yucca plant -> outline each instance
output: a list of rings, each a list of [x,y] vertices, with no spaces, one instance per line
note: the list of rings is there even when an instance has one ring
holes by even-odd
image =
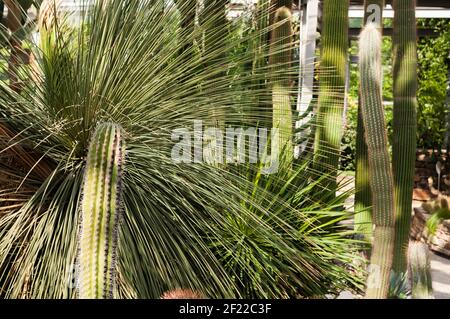
[[[355,233],[342,222],[352,217],[351,213],[340,210],[343,204],[352,192],[342,190],[349,186],[344,183],[339,186],[338,190],[341,194],[324,206],[317,202],[314,197],[314,192],[326,176],[317,177],[308,169],[311,165],[310,160],[295,164],[287,152],[281,160],[288,165],[281,167],[278,174],[264,175],[262,168],[248,166],[240,169],[240,174],[248,177],[253,182],[242,189],[242,208],[251,210],[263,220],[270,224],[274,218],[282,220],[283,224],[273,225],[272,230],[278,235],[256,231],[258,226],[253,221],[240,218],[238,221],[234,215],[226,215],[231,224],[230,229],[219,230],[222,239],[233,244],[234,248],[231,252],[228,247],[218,246],[212,241],[212,246],[220,257],[227,270],[236,274],[237,283],[247,296],[254,298],[261,297],[260,291],[264,291],[263,298],[302,298],[323,297],[324,293],[335,294],[343,290],[352,290],[360,292],[363,285],[363,278],[357,273],[362,271],[356,266],[360,261],[356,251],[359,242],[350,239]],[[285,245],[289,240],[289,246],[293,247],[292,254],[278,255],[278,245]],[[270,214],[263,213],[259,207],[265,207]],[[298,273],[297,263],[302,264],[301,273]],[[260,271],[267,266],[267,272]]]
[[[6,181],[0,185],[0,296],[10,298],[74,298],[77,292],[69,282],[77,259],[79,216],[86,198],[82,191],[89,165],[89,146],[100,123],[116,123],[122,127],[127,146],[126,173],[123,177],[123,219],[118,232],[117,263],[113,297],[130,298],[160,298],[164,292],[188,289],[207,297],[278,297],[318,295],[344,288],[346,281],[356,285],[358,280],[352,278],[346,265],[350,260],[352,242],[341,229],[334,229],[343,215],[336,216],[330,207],[302,204],[301,198],[309,198],[307,189],[300,185],[286,186],[292,179],[278,174],[268,177],[272,182],[262,183],[233,163],[235,152],[228,158],[230,162],[212,166],[203,161],[201,129],[207,129],[201,124],[211,122],[211,109],[226,112],[226,125],[240,127],[242,120],[259,116],[247,111],[256,109],[254,96],[271,97],[270,89],[253,90],[250,83],[263,72],[238,76],[229,72],[230,68],[253,62],[254,52],[245,52],[224,62],[223,52],[249,39],[230,38],[206,56],[179,53],[186,43],[195,43],[187,51],[196,49],[195,35],[181,31],[180,15],[175,4],[151,0],[98,0],[78,26],[70,27],[59,20],[51,26],[52,44],[45,50],[36,49],[37,69],[24,68],[23,72],[30,73],[20,94],[10,88],[7,82],[0,82],[0,122],[7,133],[0,132],[0,179]],[[335,216],[328,225],[316,224],[317,214]],[[284,193],[301,203],[285,205]],[[217,18],[216,13],[201,17],[211,24]],[[248,258],[242,252],[258,252],[260,258]],[[323,237],[320,229],[325,226],[329,228]],[[306,166],[299,171],[309,175]],[[176,144],[181,152],[174,152]]]

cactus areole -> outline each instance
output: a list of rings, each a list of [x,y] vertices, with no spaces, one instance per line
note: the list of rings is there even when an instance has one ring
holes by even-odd
[[[112,298],[116,280],[116,267],[118,236],[118,227],[120,218],[122,169],[124,162],[125,149],[122,130],[118,125],[109,123],[99,125],[95,132],[89,147],[83,189],[83,196],[81,206],[81,212],[78,265],[79,269],[78,284],[79,299],[107,299]]]

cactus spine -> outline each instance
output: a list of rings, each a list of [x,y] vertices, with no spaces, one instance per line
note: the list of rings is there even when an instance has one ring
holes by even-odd
[[[424,243],[418,242],[412,242],[409,247],[409,270],[410,274],[412,291],[412,295],[413,299],[432,299],[434,298],[433,294],[431,272],[430,259],[428,246]]]
[[[289,8],[283,6],[275,11],[274,22],[275,26],[272,32],[270,50],[270,55],[269,62],[271,70],[272,84],[273,123],[273,127],[279,129],[279,144],[280,148],[284,149],[284,157],[289,161],[293,156],[293,146],[292,142],[293,130],[293,122],[290,91],[291,80],[289,74],[292,61],[292,40],[293,36],[292,23],[292,14]]]
[[[389,287],[394,245],[395,229],[394,208],[393,179],[387,142],[387,132],[382,101],[381,86],[381,44],[382,38],[376,24],[369,23],[363,30],[360,37],[360,62],[362,115],[368,149],[370,184],[372,190],[374,233],[374,240],[370,263],[370,269],[366,297],[380,299],[387,298]]]
[[[329,74],[322,74],[319,81],[319,92],[317,118],[317,125],[315,141],[314,167],[316,171],[326,175],[328,177],[323,184],[323,188],[330,192],[330,196],[334,197],[337,185],[336,181],[342,135],[342,123],[344,104],[344,97],[346,70],[348,51],[348,20],[349,0],[328,0],[323,2],[322,40],[321,57],[321,69]]]
[[[112,298],[116,279],[116,262],[118,239],[118,228],[120,213],[122,170],[125,152],[121,128],[117,125],[108,123],[99,126],[95,132],[88,151],[81,209],[81,225],[79,241],[79,276],[78,280],[79,290],[79,297],[83,299],[101,299]]]
[[[415,6],[415,0],[395,0],[392,5],[395,11],[393,47],[394,53],[394,108],[393,131],[393,166],[395,189],[396,211],[396,235],[393,270],[400,276],[407,271],[407,256],[412,208],[412,200],[414,172],[416,152],[416,135],[417,125],[416,120],[417,98],[417,56]]]
[[[356,143],[356,163],[355,192],[355,211],[358,212],[355,216],[355,231],[364,236],[364,240],[371,243],[372,233],[372,228],[371,193],[369,180],[368,153],[367,144],[364,135],[364,128],[361,111],[361,105],[358,108],[357,132]],[[365,0],[364,5],[365,12],[364,19],[364,25],[368,24],[368,19],[377,18],[372,15],[379,14],[380,28],[382,27],[382,17],[384,5],[384,0]],[[373,9],[373,5],[380,9],[377,14],[377,9]]]

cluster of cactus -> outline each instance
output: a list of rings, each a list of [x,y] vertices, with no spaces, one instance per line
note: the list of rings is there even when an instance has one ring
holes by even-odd
[[[106,123],[98,126],[91,141],[88,151],[83,189],[83,196],[81,206],[81,214],[79,240],[78,273],[78,291],[80,299],[103,299],[112,298],[115,287],[116,277],[116,266],[119,224],[121,211],[122,187],[122,180],[125,151],[125,146],[121,127],[111,123]]]
[[[387,132],[382,101],[381,80],[381,51],[382,37],[377,25],[370,23],[364,27],[360,37],[360,63],[361,85],[361,99],[362,115],[368,149],[370,184],[372,190],[374,234],[374,240],[370,262],[370,269],[366,294],[367,298],[387,298],[389,289],[395,236],[395,217],[394,196],[393,177],[388,149]]]
[[[293,146],[292,142],[293,134],[293,118],[291,104],[291,96],[290,94],[291,80],[289,76],[289,70],[292,64],[292,48],[291,50],[293,36],[292,21],[292,15],[291,10],[284,6],[277,9],[274,16],[274,22],[275,26],[272,32],[270,48],[270,56],[269,63],[271,68],[272,76],[271,80],[272,86],[273,122],[273,128],[279,129],[279,146],[284,149],[284,154],[286,159],[291,159],[293,156]]]
[[[431,272],[429,250],[427,244],[420,242],[412,242],[409,246],[409,251],[408,255],[409,259],[409,270],[411,282],[412,294],[413,299],[430,299],[434,298],[433,294]]]

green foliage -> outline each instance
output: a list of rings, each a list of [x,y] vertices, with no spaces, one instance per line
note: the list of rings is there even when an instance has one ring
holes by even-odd
[[[418,44],[418,74],[419,88],[417,94],[418,98],[417,131],[417,147],[427,149],[441,149],[446,129],[445,117],[447,113],[445,109],[446,85],[450,63],[448,59],[448,52],[450,52],[450,21],[439,19],[418,19],[418,28],[433,28],[439,37],[432,37],[420,38]],[[349,92],[350,99],[349,110],[347,114],[347,126],[344,134],[343,143],[344,157],[341,161],[341,170],[353,170],[355,166],[353,161],[356,140],[352,139],[356,125],[355,117],[356,107],[352,102],[358,99],[358,83],[359,74],[357,68],[351,66],[351,84]],[[392,56],[391,50],[392,44],[392,37],[383,37],[383,99],[387,104],[385,105],[389,142],[392,146],[393,118],[393,109],[392,105],[393,97]],[[352,52],[358,47],[352,42]],[[392,21],[386,18],[386,22]]]
[[[357,100],[354,99],[353,96],[349,95],[348,106],[346,117],[346,127],[345,125],[341,146],[340,170],[345,171],[355,171],[356,167],[355,161],[356,153],[356,137],[357,115]],[[358,81],[358,79],[354,77],[355,72],[352,65],[352,81]]]
[[[78,216],[89,144],[99,123],[109,122],[118,123],[127,135],[127,169],[123,179],[123,221],[120,228],[117,267],[117,286],[112,295],[122,298],[159,298],[164,292],[179,289],[189,289],[211,298],[255,297],[259,298],[321,295],[361,284],[347,266],[352,261],[354,240],[348,239],[352,233],[338,226],[339,221],[350,217],[344,212],[336,212],[334,202],[320,206],[311,200],[312,192],[307,183],[319,179],[305,165],[297,168],[303,185],[294,180],[297,169],[266,177],[253,173],[249,174],[238,164],[209,165],[205,163],[179,163],[172,158],[174,130],[192,130],[193,120],[212,121],[211,109],[226,112],[226,125],[238,128],[259,117],[253,111],[260,106],[259,101],[271,99],[272,92],[268,86],[254,90],[253,83],[266,80],[266,66],[249,73],[238,72],[254,62],[254,50],[233,51],[230,56],[222,54],[251,40],[259,33],[241,32],[247,36],[229,36],[205,57],[189,52],[203,52],[195,33],[182,38],[179,12],[173,3],[168,3],[164,12],[151,0],[97,0],[96,5],[73,33],[74,42],[67,46],[65,29],[57,23],[53,49],[38,55],[36,78],[29,74],[21,95],[11,90],[5,81],[0,81],[0,124],[14,129],[14,133],[0,139],[5,145],[0,154],[13,153],[18,170],[0,157],[0,177],[8,182],[0,184],[0,201],[3,214],[0,219],[0,296],[7,298],[76,298],[76,292],[68,283],[77,254]],[[201,17],[207,25],[217,20],[214,14]],[[298,73],[294,65],[286,76]],[[318,223],[325,217],[330,221],[326,224]]]
[[[418,44],[419,70],[418,111],[418,146],[427,149],[441,149],[444,139],[446,128],[446,117],[447,111],[445,108],[446,90],[448,78],[448,68],[450,68],[450,61],[447,59],[450,51],[450,21],[443,19],[418,19],[418,27],[434,29],[439,35],[438,37],[421,38]]]
[[[123,140],[123,133],[120,127],[112,123],[100,124],[95,131],[89,146],[83,188],[81,208],[81,224],[79,238],[79,253],[78,257],[79,271],[78,275],[79,297],[83,299],[101,299],[112,298],[116,285],[117,276],[116,271],[118,237],[120,218],[120,208],[122,204],[122,188],[123,170],[125,159],[125,144]]]
[[[290,254],[280,255],[277,246],[282,243],[275,239],[274,234],[261,232],[252,221],[241,218],[237,221],[235,216],[228,215],[231,228],[220,230],[220,239],[234,244],[233,251],[226,250],[213,241],[212,246],[217,249],[216,253],[221,259],[227,270],[236,275],[236,281],[247,297],[254,298],[261,297],[261,291],[265,292],[262,296],[266,298],[299,298],[323,296],[324,292],[337,295],[339,291],[350,289],[359,292],[363,285],[362,278],[354,274],[361,270],[355,266],[359,260],[356,251],[358,242],[348,238],[352,233],[342,222],[352,216],[340,208],[351,193],[344,191],[338,197],[328,202],[326,207],[314,201],[314,189],[327,177],[312,178],[308,170],[309,162],[304,162],[292,169],[284,169],[275,175],[262,175],[261,170],[248,167],[243,171],[247,176],[251,176],[252,184],[242,189],[242,207],[248,208],[273,227],[273,231],[296,249]],[[283,220],[283,225],[273,223],[274,217]],[[260,211],[261,206],[267,207],[268,215]],[[290,232],[290,228],[297,233],[293,236]],[[347,185],[341,185],[338,190],[344,189]],[[301,268],[296,267],[297,262],[301,264]],[[242,236],[235,236],[238,232]],[[339,262],[335,257],[339,255]],[[265,201],[268,196],[270,201]],[[262,270],[267,266],[267,271]],[[327,222],[323,223],[324,218]]]
[[[391,273],[391,278],[389,287],[388,298],[391,299],[407,299],[409,298],[411,294],[410,281],[407,273],[403,273],[399,275],[400,274]]]

